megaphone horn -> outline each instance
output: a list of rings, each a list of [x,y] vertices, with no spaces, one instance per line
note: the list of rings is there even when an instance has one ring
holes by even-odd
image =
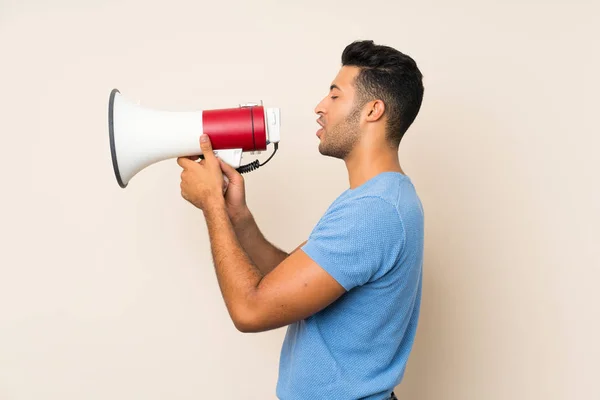
[[[118,89],[113,89],[110,94],[108,119],[111,156],[115,177],[120,187],[125,188],[133,177],[143,169],[159,161],[184,156],[203,156],[199,143],[199,136],[204,133],[210,137],[212,146],[216,155],[241,173],[252,171],[265,164],[271,159],[277,150],[280,137],[280,108],[266,108],[260,104],[246,104],[233,108],[191,111],[164,111],[145,108],[123,98]],[[243,152],[262,152],[271,142],[274,146],[273,154],[261,164],[258,160],[246,165],[240,165]]]

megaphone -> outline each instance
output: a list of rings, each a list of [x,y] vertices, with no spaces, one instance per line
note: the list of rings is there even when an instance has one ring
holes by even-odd
[[[184,156],[203,156],[199,143],[199,138],[202,133],[209,135],[215,154],[225,162],[241,173],[250,172],[267,163],[273,156],[277,150],[280,137],[280,108],[267,108],[256,103],[241,104],[237,107],[220,109],[189,111],[168,111],[145,108],[124,98],[118,89],[113,89],[110,94],[108,120],[110,145],[113,168],[116,179],[121,188],[125,188],[133,177],[144,168],[163,160]],[[258,153],[265,150],[269,144],[274,144],[274,150],[270,157],[261,164],[256,160],[249,164],[241,165],[242,155],[247,152]]]

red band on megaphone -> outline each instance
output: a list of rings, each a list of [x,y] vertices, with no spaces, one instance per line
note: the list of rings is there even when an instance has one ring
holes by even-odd
[[[225,109],[211,110],[204,110],[202,114],[203,122],[203,132],[209,136],[214,149],[229,149],[240,148],[244,151],[262,151],[266,149],[266,130],[264,116],[264,108],[260,106]]]

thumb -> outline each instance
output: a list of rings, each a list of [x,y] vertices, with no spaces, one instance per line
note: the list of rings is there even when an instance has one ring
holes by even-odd
[[[205,160],[212,162],[216,157],[213,152],[212,145],[209,136],[205,134],[202,134],[200,138],[200,146]]]
[[[234,185],[240,184],[243,182],[243,178],[241,174],[235,169],[231,166],[222,160],[223,159],[218,158],[223,174],[225,175],[230,183]]]

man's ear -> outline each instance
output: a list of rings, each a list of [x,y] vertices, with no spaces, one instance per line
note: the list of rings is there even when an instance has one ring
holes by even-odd
[[[383,116],[385,109],[385,104],[380,100],[376,100],[369,102],[366,106],[366,122],[373,122],[379,120]]]

